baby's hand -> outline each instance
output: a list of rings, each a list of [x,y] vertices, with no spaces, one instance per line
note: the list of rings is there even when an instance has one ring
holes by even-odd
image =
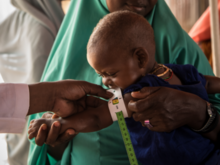
[[[42,125],[42,129],[46,130],[47,128],[49,132],[50,128],[51,130],[51,126],[55,121],[59,121],[60,120],[59,118],[55,119],[42,118],[40,119],[35,119],[30,122],[30,125],[28,130],[29,138],[30,139],[31,139],[37,136],[38,132],[38,131]]]

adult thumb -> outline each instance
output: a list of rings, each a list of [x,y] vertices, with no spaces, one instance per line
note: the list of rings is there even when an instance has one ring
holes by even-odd
[[[106,99],[108,99],[112,97],[113,95],[113,94],[105,89],[98,85],[86,82],[82,82],[80,85],[80,86],[86,95],[87,94],[97,96],[102,97]]]
[[[145,98],[150,95],[156,92],[161,88],[159,87],[145,87],[143,88],[139,91],[132,92],[131,95],[133,98],[141,99]]]

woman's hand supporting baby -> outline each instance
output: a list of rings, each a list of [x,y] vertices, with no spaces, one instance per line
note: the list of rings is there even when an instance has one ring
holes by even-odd
[[[170,132],[179,127],[186,125],[194,129],[200,129],[204,126],[207,121],[206,101],[199,97],[193,94],[173,89],[164,87],[146,87],[137,92],[132,92],[129,99],[132,100],[128,103],[128,107],[133,113],[133,117],[135,121],[139,121],[143,123],[145,120],[149,120],[153,127],[149,127],[150,130],[160,132]],[[215,142],[217,141],[217,135],[220,129],[220,122],[217,127],[212,131],[202,135]]]
[[[131,97],[138,99],[137,101],[129,101],[128,108],[134,113],[133,116],[134,120],[143,122],[143,121],[148,119],[153,126],[153,127],[149,128],[150,130],[160,132],[169,132],[173,130],[182,126],[187,125],[191,128],[196,129],[200,129],[205,124],[206,120],[206,101],[197,96],[193,94],[173,89],[164,87],[144,87],[140,91],[131,93]]]

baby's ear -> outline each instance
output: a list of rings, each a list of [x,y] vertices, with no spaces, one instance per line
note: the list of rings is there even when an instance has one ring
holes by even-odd
[[[134,56],[135,57],[136,57],[138,62],[138,66],[141,68],[145,68],[149,57],[148,51],[144,48],[142,47],[138,47],[140,48],[136,48],[133,54]]]

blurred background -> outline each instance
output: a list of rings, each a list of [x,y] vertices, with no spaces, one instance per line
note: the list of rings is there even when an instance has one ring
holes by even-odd
[[[170,8],[172,12],[177,19],[180,24],[184,30],[188,33],[192,27],[199,18],[207,8],[209,5],[209,0],[165,0]]]
[[[47,14],[47,10],[38,4],[30,2],[38,0],[25,0],[31,4],[33,8],[44,14],[45,16],[51,23],[47,25],[47,31],[40,26],[42,22],[38,20],[38,16],[24,9],[24,5],[18,3],[22,0],[11,0],[15,3],[12,5],[10,0],[0,0],[0,35],[2,32],[3,25],[8,24],[9,28],[13,25],[12,16],[18,15],[22,15],[22,18],[25,16],[30,23],[34,24],[34,26],[39,26],[38,30],[42,30],[37,35],[41,34],[43,35],[47,34],[49,39],[51,40],[46,42],[52,43],[48,46],[51,47],[63,18],[68,10],[70,2],[70,0],[41,0],[47,2],[51,1],[56,1],[56,3],[49,3],[46,5],[56,5],[55,8],[56,10],[51,14]],[[24,67],[22,63],[26,60],[25,52],[22,52],[20,48],[17,54],[17,51],[9,52],[1,50],[2,44],[8,40],[0,41],[0,82],[17,82],[16,76],[12,76],[20,73],[19,82],[31,83],[35,82],[40,81],[40,75],[36,78],[30,78],[26,75],[30,75],[30,66]],[[165,0],[174,15],[184,30],[188,33],[193,26],[200,17],[202,15],[209,5],[209,0]],[[0,165],[9,165],[8,156],[8,150],[11,150],[10,145],[6,143],[6,138],[8,143],[11,143],[9,138],[13,139],[13,138],[17,140],[17,143],[19,143],[19,138],[23,137],[11,137],[7,135],[7,139],[5,134],[0,134]],[[50,48],[47,50],[45,50],[47,56],[37,61],[41,61],[42,67],[37,71],[36,75],[41,74],[43,69],[43,67],[49,54]],[[53,21],[53,19],[47,15],[52,15],[55,13],[61,13],[58,15],[55,14],[59,19],[58,23]],[[10,165],[16,165],[20,163],[14,163],[11,160]],[[16,153],[12,153],[12,158],[16,158]],[[22,67],[17,65],[20,59]],[[28,23],[24,19],[22,23]],[[18,21],[17,18],[21,19],[21,17],[16,17],[16,21]],[[4,66],[6,62],[9,66]],[[21,81],[20,78],[23,76],[24,77]],[[203,50],[205,48],[200,45]],[[24,136],[27,140],[26,136],[24,132]],[[35,45],[36,48],[40,46]],[[12,65],[15,63],[16,67]],[[37,22],[31,22],[32,20]],[[199,41],[198,44],[202,44]],[[10,76],[13,77],[10,80]],[[32,49],[32,46],[29,47]],[[206,53],[210,54],[211,52]],[[20,72],[18,73],[19,68]],[[55,11],[58,10],[59,12]],[[17,55],[19,58],[18,60]]]
[[[7,18],[7,16],[11,14],[15,9],[12,5],[11,5],[9,0],[0,0],[0,23],[4,21],[3,20]],[[7,135],[3,134],[0,134],[0,156],[1,154],[0,159],[0,165],[8,165],[8,163],[7,158],[8,160],[7,147],[5,137]],[[0,72],[0,83],[4,82],[3,81],[1,74]]]

